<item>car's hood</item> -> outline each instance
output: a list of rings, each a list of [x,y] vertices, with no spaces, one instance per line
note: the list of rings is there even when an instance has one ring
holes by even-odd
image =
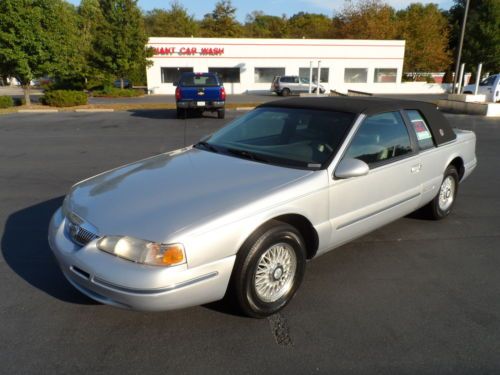
[[[197,149],[189,149],[183,151],[159,155],[112,170],[83,181],[74,186],[69,197],[67,209],[73,212],[95,227],[100,235],[129,235],[149,240],[160,241],[182,229],[199,224],[254,201],[313,172],[310,171],[279,167]]]

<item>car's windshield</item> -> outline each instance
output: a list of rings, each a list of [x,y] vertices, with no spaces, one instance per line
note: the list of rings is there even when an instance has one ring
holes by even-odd
[[[179,83],[180,86],[189,87],[197,87],[218,86],[219,84],[216,78],[213,74],[188,74],[182,76]]]
[[[250,112],[221,129],[209,138],[205,143],[216,148],[220,151],[231,155],[285,166],[314,169],[323,168],[337,150],[354,120],[355,115],[350,113],[291,108],[263,107]]]

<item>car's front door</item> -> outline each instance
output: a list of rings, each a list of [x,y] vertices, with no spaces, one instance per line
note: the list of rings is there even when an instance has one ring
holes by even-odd
[[[386,112],[368,117],[361,123],[345,152],[342,158],[357,158],[367,163],[370,169],[367,175],[345,179],[339,179],[332,175],[329,190],[330,220],[332,227],[332,248],[362,235],[409,213],[417,208],[420,200],[421,186],[419,175],[421,166],[416,148],[414,136],[410,137],[409,130],[400,112]]]

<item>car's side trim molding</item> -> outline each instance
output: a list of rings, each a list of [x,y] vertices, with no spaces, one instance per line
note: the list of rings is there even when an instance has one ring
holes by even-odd
[[[149,295],[153,294],[157,294],[171,291],[175,289],[179,289],[217,276],[218,272],[214,270],[213,272],[191,279],[175,284],[170,285],[162,288],[150,289],[137,289],[125,287],[111,283],[100,278],[94,276],[91,281],[91,282],[104,288],[116,291],[125,292],[131,294]]]
[[[388,206],[371,213],[355,219],[340,225],[336,228],[339,230],[369,218],[376,215],[393,208],[397,206],[419,197],[422,194],[419,192],[409,197],[394,203]]]

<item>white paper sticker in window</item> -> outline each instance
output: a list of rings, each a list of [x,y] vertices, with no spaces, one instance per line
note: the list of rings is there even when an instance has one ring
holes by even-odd
[[[422,140],[430,139],[432,137],[425,124],[422,120],[412,120],[412,123],[419,141]]]

